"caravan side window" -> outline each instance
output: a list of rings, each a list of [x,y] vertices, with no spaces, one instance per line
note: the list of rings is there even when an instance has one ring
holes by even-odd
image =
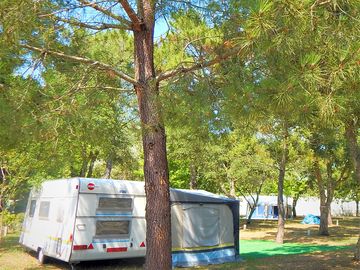
[[[29,217],[33,217],[35,212],[36,206],[36,200],[31,200],[30,205],[29,213]]]
[[[48,218],[49,214],[50,206],[50,202],[48,201],[42,201],[40,204],[39,213],[39,217],[42,218]]]
[[[128,212],[132,210],[132,198],[116,198],[100,197],[99,200],[98,209],[96,210],[103,211],[115,211]]]

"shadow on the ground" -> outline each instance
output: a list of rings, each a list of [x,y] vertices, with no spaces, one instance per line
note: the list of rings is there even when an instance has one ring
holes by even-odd
[[[75,265],[75,270],[90,269],[88,270],[94,269],[98,269],[97,270],[101,269],[118,270],[116,269],[133,270],[142,269],[145,262],[145,258],[132,258],[128,259],[106,260],[88,261],[79,263]],[[52,269],[71,269],[70,264],[53,258],[47,258],[46,263],[41,268],[37,267],[29,267],[24,270]],[[36,253],[30,250],[29,254],[33,256],[36,260]]]

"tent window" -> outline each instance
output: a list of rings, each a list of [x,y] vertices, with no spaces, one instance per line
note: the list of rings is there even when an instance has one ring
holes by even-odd
[[[39,217],[42,218],[48,218],[49,214],[50,206],[50,202],[48,201],[44,201],[40,203],[39,213]]]
[[[105,211],[131,211],[132,209],[132,198],[116,198],[101,197],[99,200],[98,209],[96,210]]]
[[[35,212],[36,206],[36,200],[31,200],[30,204],[29,217],[33,217]]]
[[[97,221],[96,224],[96,238],[127,238],[129,237],[130,225],[130,221],[128,220],[123,220],[121,221]]]
[[[183,247],[187,248],[190,247],[213,246],[219,245],[220,241],[219,237],[220,225],[219,211],[220,210],[203,206],[189,208],[184,210],[184,214],[183,239]]]

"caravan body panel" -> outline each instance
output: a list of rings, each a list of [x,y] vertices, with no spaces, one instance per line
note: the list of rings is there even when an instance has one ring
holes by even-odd
[[[80,179],[80,190],[78,207],[74,232],[74,240],[73,247],[79,247],[86,246],[89,248],[83,249],[73,249],[71,256],[70,261],[80,261],[104,259],[114,259],[145,256],[145,208],[145,201],[144,186],[143,182],[117,181],[107,181],[96,179]]]
[[[73,227],[75,220],[75,215],[78,196],[78,186],[79,182],[76,178],[70,181],[66,180],[57,180],[44,182],[40,189],[31,191],[19,242],[26,247],[35,251],[42,249],[45,255],[59,259],[64,261],[68,261],[70,256],[72,239]]]

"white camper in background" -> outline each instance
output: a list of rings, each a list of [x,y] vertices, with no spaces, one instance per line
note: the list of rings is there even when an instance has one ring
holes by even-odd
[[[19,242],[24,246],[37,252],[39,261],[43,263],[46,257],[52,257],[67,262],[72,265],[82,261],[144,257],[146,250],[145,194],[143,182],[118,180],[77,178],[47,181],[42,184],[40,189],[31,191]],[[173,254],[173,266],[189,266],[233,261],[237,259],[239,252],[239,206],[238,201],[218,196],[209,192],[171,189],[171,198]]]

